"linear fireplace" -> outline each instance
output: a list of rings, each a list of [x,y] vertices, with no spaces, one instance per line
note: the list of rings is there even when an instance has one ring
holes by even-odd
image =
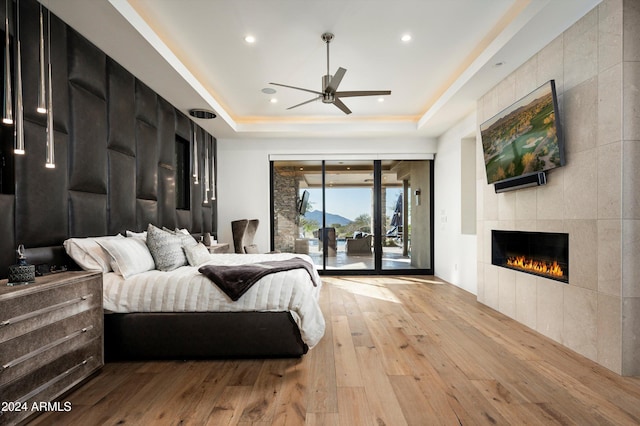
[[[568,233],[550,233],[492,230],[492,264],[503,267],[548,278],[566,283],[569,281],[569,250]]]

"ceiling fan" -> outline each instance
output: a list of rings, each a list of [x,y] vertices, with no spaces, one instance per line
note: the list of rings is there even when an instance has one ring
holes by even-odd
[[[270,82],[269,84],[309,92],[318,95],[311,99],[286,109],[289,110],[321,99],[323,103],[333,104],[346,114],[350,114],[352,111],[339,98],[365,96],[379,96],[392,94],[390,90],[378,91],[337,91],[339,85],[347,70],[340,66],[333,76],[329,74],[329,44],[335,36],[331,33],[327,32],[322,34],[321,38],[326,43],[327,55],[327,74],[322,77],[322,92],[283,84]]]

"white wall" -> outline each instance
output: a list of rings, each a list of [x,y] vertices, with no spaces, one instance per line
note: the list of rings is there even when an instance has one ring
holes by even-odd
[[[474,112],[449,130],[438,139],[434,173],[435,189],[434,209],[435,247],[435,261],[434,274],[448,282],[477,295],[477,240],[475,234],[462,234],[462,198],[473,194],[463,194],[462,173],[462,141],[470,136],[474,136],[476,131],[476,115]],[[475,174],[471,177],[475,179]]]
[[[377,139],[218,139],[217,183],[218,215],[218,233],[217,237],[220,242],[228,242],[232,248],[231,221],[244,218],[261,220],[254,242],[262,253],[270,249],[270,182],[269,155],[305,155],[309,154],[326,155],[352,155],[356,154],[364,159],[373,158],[378,155],[393,154],[399,159],[412,154],[420,154],[435,153],[436,141],[428,138],[419,138],[395,140],[389,138]]]

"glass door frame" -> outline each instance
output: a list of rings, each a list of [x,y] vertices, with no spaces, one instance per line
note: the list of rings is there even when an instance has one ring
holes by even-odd
[[[372,159],[374,168],[373,205],[373,247],[374,269],[327,269],[328,238],[323,238],[323,245],[322,268],[318,268],[319,275],[331,276],[376,275],[433,275],[434,255],[434,230],[435,226],[434,215],[434,159],[423,159],[429,162],[430,186],[429,190],[430,210],[429,226],[430,230],[430,268],[382,269],[383,250],[382,243],[383,213],[381,203],[383,189],[382,184],[382,161],[378,159]],[[271,250],[275,250],[275,227],[274,178],[274,160],[270,158],[270,240]],[[322,179],[322,229],[326,228],[326,162],[330,160],[321,159]]]

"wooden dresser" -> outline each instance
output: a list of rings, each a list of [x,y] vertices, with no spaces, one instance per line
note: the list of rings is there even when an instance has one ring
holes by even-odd
[[[0,405],[0,425],[17,423],[32,415],[46,411],[72,409],[72,401],[52,402],[81,382],[104,365],[103,342],[102,275],[97,272],[74,271],[53,274],[37,278],[35,283],[17,286],[7,286],[7,280],[0,281]]]

